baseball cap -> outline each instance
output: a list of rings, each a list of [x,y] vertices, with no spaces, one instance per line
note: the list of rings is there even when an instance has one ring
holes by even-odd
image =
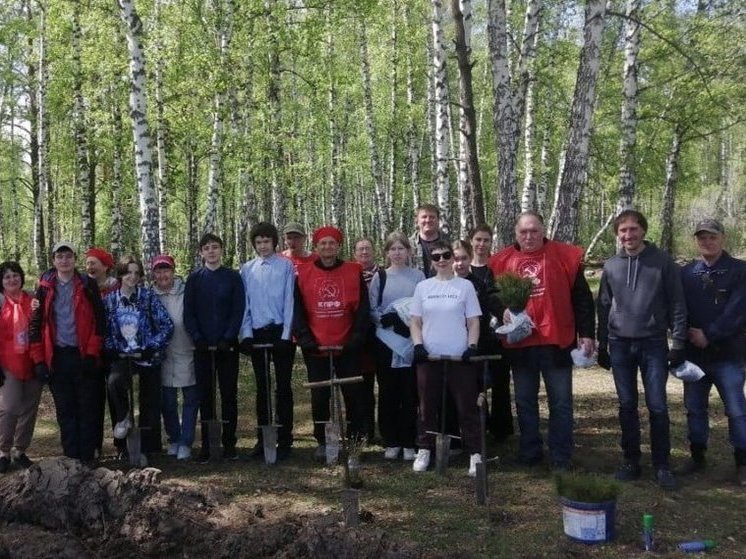
[[[724,234],[724,228],[722,224],[716,220],[711,218],[707,218],[700,221],[696,226],[694,233],[695,236],[701,232],[708,232],[716,234]]]
[[[297,222],[288,222],[283,229],[283,234],[296,233],[301,235],[306,236],[306,232],[301,224]]]
[[[151,265],[151,269],[154,270],[158,267],[166,266],[171,268],[175,268],[175,263],[174,259],[170,255],[164,254],[160,254],[153,259]]]
[[[75,244],[69,241],[59,241],[54,245],[52,250],[52,254],[65,250],[69,250],[75,254],[77,254],[77,250]]]

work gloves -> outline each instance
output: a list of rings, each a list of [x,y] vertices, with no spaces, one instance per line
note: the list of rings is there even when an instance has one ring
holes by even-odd
[[[408,326],[402,320],[396,312],[389,312],[382,315],[380,320],[382,328],[393,328],[393,331],[398,335],[406,338],[410,337],[410,331]]]
[[[428,361],[428,353],[423,344],[414,345],[413,358],[413,363],[418,364],[423,363]]]
[[[477,356],[479,353],[477,346],[471,344],[462,354],[462,361],[467,363],[470,362],[471,358]]]
[[[43,384],[48,384],[50,376],[50,372],[48,366],[43,362],[34,365],[34,372],[37,379]]]
[[[239,351],[246,355],[250,355],[254,344],[253,338],[249,337],[242,339],[239,345]]]
[[[675,349],[669,350],[667,358],[668,360],[668,365],[670,369],[674,369],[683,364],[686,359],[686,354],[683,348]]]
[[[145,348],[140,351],[142,361],[151,361],[155,355],[156,354],[156,350],[152,348]]]

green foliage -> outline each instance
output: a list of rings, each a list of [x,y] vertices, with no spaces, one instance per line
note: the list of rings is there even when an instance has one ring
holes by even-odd
[[[501,300],[511,311],[519,311],[524,310],[528,302],[533,287],[533,283],[531,279],[522,277],[517,274],[511,272],[507,272],[496,277],[496,281],[499,291]]]
[[[589,474],[573,472],[569,472],[556,475],[554,479],[555,483],[555,487],[559,496],[572,500],[585,503],[597,503],[615,500],[618,496],[621,489],[620,483],[611,477],[594,474]]]

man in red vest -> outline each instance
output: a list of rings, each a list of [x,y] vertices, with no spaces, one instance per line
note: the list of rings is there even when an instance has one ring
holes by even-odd
[[[526,310],[535,327],[529,336],[515,344],[503,343],[512,367],[518,420],[520,431],[519,462],[528,466],[538,465],[543,457],[543,443],[539,430],[538,394],[540,375],[544,380],[549,406],[548,445],[552,470],[560,471],[570,468],[573,446],[572,362],[570,351],[577,346],[589,357],[594,351],[595,311],[591,291],[584,276],[582,263],[583,251],[580,247],[546,239],[542,216],[534,212],[524,212],[518,217],[515,228],[516,243],[492,256],[488,264],[496,277],[508,271],[531,279],[534,285]],[[508,323],[512,317],[507,309],[503,320]]]
[[[337,377],[353,376],[357,372],[358,358],[367,334],[370,306],[361,267],[358,263],[342,261],[338,256],[343,236],[339,229],[325,225],[313,233],[313,243],[319,258],[312,263],[299,267],[295,294],[294,333],[305,357],[310,382],[330,379],[329,360],[327,354],[321,354],[318,347],[331,346],[342,346],[343,350],[333,359]],[[366,434],[365,417],[365,406],[362,384],[344,384],[342,388],[349,425],[348,436],[361,441]],[[318,443],[316,458],[324,458],[326,449],[324,422],[329,420],[330,388],[312,390],[312,413],[314,424],[314,436]]]

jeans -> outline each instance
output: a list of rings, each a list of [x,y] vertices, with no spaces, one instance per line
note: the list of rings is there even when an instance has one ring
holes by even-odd
[[[640,445],[641,441],[638,401],[639,397],[637,379],[637,372],[639,368],[644,388],[646,405],[649,411],[650,431],[650,441],[653,466],[657,469],[668,467],[670,451],[670,429],[667,402],[666,385],[669,373],[667,363],[668,344],[666,338],[618,338],[609,340],[609,350],[613,375],[619,402],[619,419],[622,433],[621,444],[625,461],[639,463],[641,455]]]
[[[737,361],[721,361],[704,365],[700,364],[706,375],[695,383],[684,383],[684,401],[687,412],[687,418],[690,444],[705,447],[708,441],[709,431],[708,406],[711,387],[715,386],[724,404],[726,414],[728,418],[730,442],[736,450],[746,450],[746,399],[744,395],[745,372],[743,364]]]
[[[161,410],[165,429],[170,443],[191,448],[195,438],[196,420],[199,407],[199,392],[196,385],[180,387],[183,396],[181,421],[179,420],[178,405],[178,387],[161,387]]]
[[[574,443],[573,438],[573,417],[572,366],[558,362],[558,349],[553,346],[534,346],[519,350],[520,359],[511,359],[518,423],[520,431],[519,452],[522,460],[531,461],[538,460],[542,458],[543,441],[539,430],[540,422],[538,400],[540,376],[543,378],[549,406],[548,445],[551,463],[566,464],[571,460]]]

